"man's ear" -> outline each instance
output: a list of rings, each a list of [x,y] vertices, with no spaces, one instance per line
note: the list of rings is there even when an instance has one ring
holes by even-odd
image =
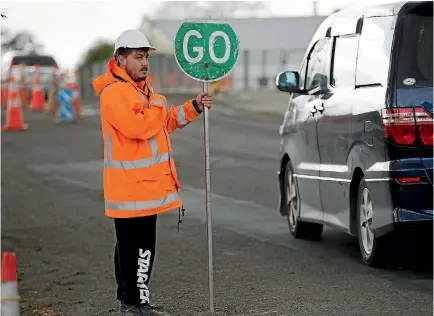
[[[117,62],[118,60],[118,65],[122,67],[125,67],[126,63],[126,59],[121,55],[119,57],[118,55]]]

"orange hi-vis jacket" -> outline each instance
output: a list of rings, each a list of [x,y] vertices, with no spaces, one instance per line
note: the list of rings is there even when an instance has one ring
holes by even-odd
[[[181,186],[178,180],[169,135],[177,128],[182,128],[189,124],[200,114],[192,99],[179,106],[168,106],[165,96],[154,94],[151,86],[152,80],[149,76],[145,82],[136,83],[111,58],[109,62],[107,72],[94,80],[93,87],[100,96],[100,107],[102,130],[104,141],[104,186],[105,212],[108,217],[115,218],[127,218],[149,216],[176,209],[182,207],[182,200],[178,193]]]

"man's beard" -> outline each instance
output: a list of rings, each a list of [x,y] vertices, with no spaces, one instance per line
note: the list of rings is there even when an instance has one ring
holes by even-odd
[[[147,71],[143,77],[135,76],[129,71],[127,71],[127,73],[130,77],[131,78],[132,78],[134,82],[140,82],[146,79],[147,75]],[[143,70],[139,70],[142,71],[147,69],[141,69]]]

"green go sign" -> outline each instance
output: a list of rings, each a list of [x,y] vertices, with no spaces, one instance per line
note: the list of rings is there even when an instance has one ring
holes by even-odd
[[[236,33],[230,25],[224,22],[206,21],[193,21],[191,22],[184,22],[179,29],[175,38],[175,57],[178,64],[184,73],[196,80],[208,82],[216,81],[227,75],[232,69],[238,60],[239,52],[239,42]]]

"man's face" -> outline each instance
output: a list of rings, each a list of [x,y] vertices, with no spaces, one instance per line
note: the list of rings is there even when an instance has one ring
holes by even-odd
[[[142,81],[146,79],[147,74],[149,67],[149,55],[148,51],[142,50],[133,50],[133,52],[126,57],[125,60],[121,60],[121,67],[124,68],[128,75],[136,82]]]

